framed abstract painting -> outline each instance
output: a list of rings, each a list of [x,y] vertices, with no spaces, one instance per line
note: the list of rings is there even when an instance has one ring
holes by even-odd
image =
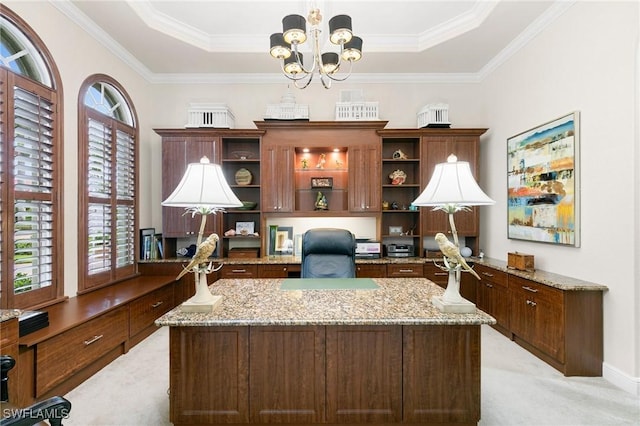
[[[576,111],[523,132],[507,139],[508,223],[508,238],[578,247],[580,243],[579,214],[579,112]]]

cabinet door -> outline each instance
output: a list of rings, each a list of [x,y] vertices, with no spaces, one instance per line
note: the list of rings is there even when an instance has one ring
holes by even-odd
[[[381,210],[381,190],[379,185],[380,179],[380,148],[379,144],[372,144],[368,145],[349,147],[349,210],[356,212],[375,212]]]
[[[191,136],[187,137],[167,137],[162,140],[162,200],[166,199],[176,188],[183,176],[189,163],[198,163],[203,156],[207,156],[211,162],[219,162],[219,143],[217,137]],[[184,215],[184,209],[176,207],[163,207],[163,237],[168,238],[176,238],[196,236],[199,231],[202,217],[198,214],[193,217],[189,214]],[[215,232],[219,232],[215,215],[210,215],[207,219],[205,235]]]
[[[402,421],[402,327],[398,326],[328,326],[326,330],[327,408],[327,423],[397,423]]]
[[[512,291],[511,330],[516,335],[529,343],[539,350],[551,356],[562,363],[565,359],[564,312],[562,297],[562,291],[531,281],[518,277],[509,277],[509,285]]]
[[[386,266],[382,264],[356,264],[356,278],[386,278]]]
[[[475,263],[474,268],[481,278],[480,282],[476,280],[477,284],[477,298],[476,303],[478,308],[495,318],[497,322],[495,326],[498,330],[506,334],[510,327],[511,310],[510,312],[511,299],[507,283],[507,274]]]
[[[479,137],[475,136],[424,136],[423,141],[423,188],[427,185],[434,171],[436,164],[446,162],[449,155],[454,154],[461,161],[469,162],[472,173],[478,179],[477,163],[479,143]],[[441,232],[450,234],[450,227],[447,214],[441,211],[433,211],[429,209],[423,209],[423,234],[432,235]],[[456,227],[459,235],[468,235],[475,236],[478,232],[478,218],[477,207],[472,207],[470,211],[457,212],[454,217]]]
[[[293,208],[294,181],[293,177],[294,167],[294,148],[290,146],[269,145],[264,147],[261,171],[263,185],[262,186],[262,197],[261,208],[263,212],[292,212]]]
[[[250,332],[250,356],[249,361],[250,375],[250,423],[270,423],[307,424],[325,422],[325,330],[324,326],[296,327],[251,327]]]

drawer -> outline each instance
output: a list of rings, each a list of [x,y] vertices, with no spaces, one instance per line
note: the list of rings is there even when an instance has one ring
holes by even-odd
[[[300,277],[301,268],[301,264],[272,264],[270,265],[260,265],[258,269],[260,278],[281,278],[296,277]]]
[[[149,326],[153,325],[154,321],[162,315],[172,309],[174,305],[173,283],[152,292],[129,303],[129,313],[130,317],[129,336],[132,337]]]
[[[563,296],[563,291],[552,287],[529,280],[515,276],[509,276],[509,287],[512,291],[527,295],[527,297],[533,297],[537,299],[543,299],[551,303],[558,304],[562,304]]]
[[[242,264],[235,265],[224,265],[220,272],[220,278],[258,278],[257,265],[240,265]]]
[[[442,287],[446,288],[448,281],[448,272],[441,269],[433,263],[427,263],[423,265],[424,277],[432,281]]]
[[[387,271],[385,265],[379,264],[356,264],[356,277],[363,278],[382,278],[386,277]]]
[[[36,348],[36,397],[41,396],[54,386],[62,382],[71,375],[82,369],[127,340],[128,330],[128,306],[123,306],[91,320],[38,344]]]
[[[481,281],[506,288],[508,287],[508,274],[504,272],[475,263],[474,268],[477,274],[481,277]]]
[[[394,264],[396,265],[388,264],[387,267],[387,278],[404,277],[423,277],[423,264]]]
[[[19,326],[18,319],[14,318],[9,320],[0,322],[0,348],[4,348],[18,343],[19,333]],[[1,353],[4,354],[4,352]]]

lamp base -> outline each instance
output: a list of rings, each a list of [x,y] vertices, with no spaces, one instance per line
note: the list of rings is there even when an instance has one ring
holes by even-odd
[[[443,296],[432,296],[432,302],[434,306],[442,312],[447,313],[476,313],[476,305],[473,303],[464,299],[459,300],[454,302],[448,301],[443,300]]]
[[[186,312],[212,313],[221,305],[222,301],[222,296],[217,295],[217,296],[212,295],[210,300],[204,301],[193,301],[194,298],[189,299],[181,304],[180,307],[181,311]]]

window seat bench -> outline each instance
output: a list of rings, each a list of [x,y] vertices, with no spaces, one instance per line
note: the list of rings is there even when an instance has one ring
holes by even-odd
[[[19,385],[17,398],[12,398],[15,405],[26,406],[53,395],[64,395],[148,336],[158,328],[153,324],[156,319],[176,306],[174,291],[176,284],[175,275],[142,275],[98,290],[73,297],[44,309],[49,314],[49,326],[19,338],[19,356],[17,364]]]

